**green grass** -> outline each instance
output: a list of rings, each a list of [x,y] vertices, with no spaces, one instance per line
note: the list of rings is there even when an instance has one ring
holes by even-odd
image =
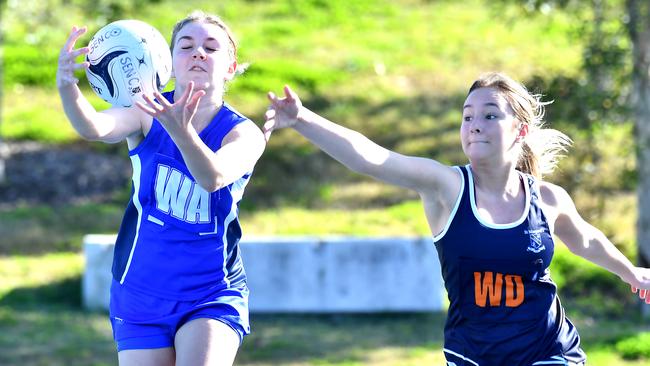
[[[375,183],[360,183],[342,187],[326,187],[322,193],[325,208],[313,209],[295,206],[265,208],[243,207],[240,211],[240,220],[244,235],[261,236],[284,235],[340,235],[363,236],[424,236],[431,235],[419,200],[408,200],[395,203],[386,203],[380,208],[374,203],[365,208],[363,203],[383,200],[401,190],[386,185]],[[3,234],[3,239],[0,243],[0,254],[36,253],[79,250],[82,236],[91,233],[116,233],[119,228],[127,197],[107,203],[91,203],[53,207],[47,206],[37,206],[21,207],[0,211],[0,230]],[[635,244],[636,201],[632,193],[604,201],[603,215],[595,215],[598,219],[594,223],[603,229],[626,254],[632,258],[635,254]],[[594,198],[581,195],[576,200],[578,207],[585,207],[585,211],[593,211]],[[345,207],[337,208],[338,203]]]
[[[361,236],[402,235],[406,236],[427,235],[427,224],[419,201],[408,201],[382,209],[358,209],[354,210],[338,209],[311,210],[297,207],[289,207],[259,210],[241,210],[241,222],[245,235],[259,236],[276,235],[344,235]],[[124,203],[92,204],[52,207],[47,206],[29,207],[22,207],[10,210],[0,211],[0,230],[4,238],[0,243],[0,254],[30,254],[80,250],[83,235],[91,233],[116,233],[119,227],[126,201]]]
[[[90,203],[77,205],[53,207],[49,206],[27,207],[20,207],[10,210],[0,211],[0,231],[2,235],[0,242],[0,254],[48,253],[62,251],[73,251],[80,250],[81,239],[83,235],[90,233],[115,233],[118,229],[126,203],[126,199],[123,204],[102,204]]]
[[[560,12],[517,20],[513,6],[507,6],[505,13],[511,13],[509,22],[494,22],[495,15],[503,16],[504,10],[490,5],[485,1],[473,0],[469,3],[404,1],[398,3],[370,1],[305,1],[279,0],[267,2],[231,1],[217,5],[209,0],[181,2],[162,1],[139,12],[127,6],[125,17],[135,17],[150,22],[169,38],[174,22],[195,8],[202,8],[223,15],[240,40],[240,62],[251,62],[250,70],[232,84],[228,97],[231,103],[259,122],[267,104],[264,94],[270,90],[279,91],[285,83],[291,84],[316,109],[322,110],[326,100],[339,120],[363,121],[369,118],[362,112],[387,100],[423,96],[435,99],[464,92],[472,80],[486,70],[502,70],[524,81],[535,75],[577,75],[581,61],[581,44],[572,33],[576,27],[569,15]],[[1,136],[11,139],[29,139],[62,142],[76,139],[67,123],[54,88],[56,56],[72,24],[87,24],[90,30],[78,43],[83,46],[107,20],[103,17],[87,18],[83,8],[58,4],[58,0],[49,0],[49,16],[34,24],[42,16],[32,7],[9,6],[7,20],[2,26],[6,31],[4,51],[8,66],[5,70]],[[397,124],[401,121],[398,113],[382,118],[380,113],[372,119],[373,123]],[[87,88],[84,76],[80,72],[81,84],[96,108],[106,108]],[[341,115],[340,105],[353,96],[363,96],[364,104],[357,101]],[[48,50],[39,54],[38,49]]]
[[[43,256],[14,256],[0,257],[0,364],[8,366],[29,365],[115,365],[117,360],[106,313],[83,312],[80,307],[80,279],[83,268],[83,257],[77,253],[59,253]],[[278,365],[299,366],[314,365],[403,366],[436,365],[444,363],[441,348],[445,313],[418,313],[414,314],[336,314],[332,315],[254,314],[251,318],[253,333],[245,341],[235,364],[245,366]],[[649,359],[625,360],[617,350],[617,343],[621,340],[650,330],[650,323],[640,321],[632,316],[616,318],[603,318],[584,316],[575,309],[569,309],[569,315],[581,332],[584,347],[589,357],[589,364],[596,366],[622,366],[645,365]]]
[[[481,72],[497,69],[525,82],[539,77],[549,83],[557,79],[580,80],[583,44],[573,15],[558,11],[523,19],[513,5],[495,6],[488,1],[474,0],[465,2],[404,0],[398,2],[333,0],[215,1],[160,1],[143,7],[141,1],[120,2],[124,16],[148,21],[168,37],[175,21],[197,7],[222,15],[240,39],[240,62],[251,62],[250,70],[231,84],[226,99],[260,124],[267,102],[264,93],[269,90],[279,92],[286,82],[294,87],[310,107],[332,119],[359,130],[384,145],[403,153],[432,156],[446,163],[464,163],[458,140],[459,111],[468,85]],[[116,203],[23,207],[0,211],[0,365],[115,365],[116,357],[106,314],[87,313],[80,310],[81,236],[87,233],[116,233],[126,199]],[[412,193],[358,178],[335,166],[292,131],[282,131],[273,137],[257,170],[242,208],[241,220],[245,235],[429,235],[422,209]],[[238,358],[237,365],[371,365],[390,366],[443,364],[441,345],[444,314],[383,314],[379,315],[252,315],[253,334],[246,340]],[[103,0],[81,8],[59,0],[47,0],[37,3],[10,2],[2,23],[5,66],[0,131],[2,138],[68,143],[78,139],[64,116],[54,85],[56,55],[72,24],[87,24],[90,31],[78,44],[86,44],[92,34],[108,21],[106,14],[96,11],[109,3]],[[581,186],[572,193],[581,212],[611,237],[629,256],[634,254],[636,205],[633,193],[634,169],[630,124],[593,128],[592,135],[569,128],[577,146],[556,178],[567,187]],[[637,344],[650,327],[630,313],[631,294],[615,278],[581,262],[560,246],[552,271],[559,284],[568,289],[563,296],[568,312],[579,328],[592,365],[648,365],[648,359],[624,360],[621,355],[637,352],[625,344]],[[576,104],[564,97],[548,96],[557,102],[550,110],[572,110]],[[88,90],[84,79],[79,83],[94,106],[100,110],[108,106]],[[577,121],[557,119],[551,121],[570,128]],[[298,194],[281,191],[288,179]],[[294,173],[319,178],[299,180]],[[567,286],[580,278],[580,285]]]
[[[311,210],[295,207],[284,207],[279,209],[263,210],[252,212],[243,212],[241,220],[243,229],[247,234],[256,235],[317,235],[388,236],[402,235],[407,236],[428,235],[429,231],[424,214],[419,201],[406,202],[383,209],[373,209],[341,210],[333,209]]]

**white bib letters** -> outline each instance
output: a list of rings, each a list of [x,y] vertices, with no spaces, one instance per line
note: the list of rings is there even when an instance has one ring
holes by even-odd
[[[176,170],[165,165],[159,164],[155,185],[156,207],[161,211],[171,215],[181,220],[191,223],[209,223],[211,220],[209,209],[210,204],[209,193],[187,176]]]

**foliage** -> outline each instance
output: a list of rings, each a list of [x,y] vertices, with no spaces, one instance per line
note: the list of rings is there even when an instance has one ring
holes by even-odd
[[[51,65],[56,65],[58,58],[58,50],[51,47],[47,48],[26,45],[22,46],[6,45],[4,48],[4,72],[6,85],[13,85],[17,84],[46,86],[51,87],[55,86],[56,69]]]
[[[650,332],[644,332],[628,338],[622,340],[616,343],[616,350],[626,359],[634,359],[645,358],[650,359]]]
[[[633,192],[637,181],[635,150],[635,146],[633,142],[633,123],[619,124],[595,123],[589,130],[581,130],[569,127],[560,129],[565,131],[574,141],[567,157],[561,161],[559,171],[553,175],[553,181],[563,186],[573,197],[590,195],[593,203],[583,208],[583,214],[587,217],[597,217],[605,214],[603,209],[607,201],[620,192]]]
[[[615,190],[631,190],[636,186],[635,157],[632,130],[633,126],[630,105],[632,64],[631,51],[632,46],[627,31],[629,16],[625,13],[624,2],[620,0],[591,0],[587,2],[576,0],[531,0],[520,3],[521,16],[527,17],[562,12],[571,13],[575,18],[574,40],[583,43],[581,73],[576,76],[558,74],[551,77],[546,75],[533,77],[528,86],[533,90],[544,93],[547,99],[556,101],[547,111],[547,120],[552,121],[553,126],[569,133],[575,142],[570,161],[571,169],[558,180],[565,187],[579,187],[594,194],[610,193]],[[508,0],[500,0],[501,7],[512,2]],[[606,135],[614,137],[613,146],[606,146],[611,142]],[[611,170],[606,175],[601,169]],[[621,128],[616,127],[617,123],[625,126]],[[616,167],[623,168],[614,173]],[[615,163],[612,159],[620,161]]]
[[[2,114],[2,123],[0,123],[0,136],[13,140],[30,140],[41,141],[45,140],[51,143],[66,143],[78,141],[79,137],[63,113],[59,97],[54,90],[20,84],[15,84],[9,90],[11,97],[11,104],[6,103],[3,107]],[[106,108],[107,104],[88,89],[82,85],[82,90],[85,90],[91,104],[97,108]],[[100,148],[103,144],[95,144]],[[52,113],[58,110],[62,113]],[[46,73],[52,71],[47,69]]]
[[[240,62],[251,62],[250,69],[230,85],[226,100],[260,124],[267,104],[264,94],[269,90],[280,92],[283,84],[290,84],[299,92],[306,105],[329,118],[361,131],[379,143],[402,153],[433,157],[444,163],[457,164],[465,161],[458,142],[458,124],[466,87],[479,73],[488,70],[503,70],[524,81],[541,74],[562,75],[573,80],[579,67],[581,42],[572,36],[575,27],[569,14],[559,12],[503,23],[494,23],[495,11],[486,1],[472,0],[470,5],[448,2],[404,1],[399,3],[368,1],[351,2],[342,0],[297,2],[289,0],[267,2],[235,1],[216,5],[212,2],[196,0],[181,3],[161,1],[133,14],[125,7],[121,16],[136,16],[155,25],[167,35],[175,21],[194,8],[204,8],[221,14],[229,23],[240,40]],[[88,24],[90,31],[78,43],[85,44],[93,31],[108,21],[103,11],[87,11],[83,1],[70,1],[61,7],[61,0],[48,0],[39,5],[28,0],[22,7],[14,3],[8,7],[14,16],[3,27],[8,30],[5,48],[12,65],[6,72],[3,117],[0,134],[6,138],[70,142],[78,138],[63,115],[53,84],[58,45],[62,43],[71,24]],[[329,186],[355,184],[361,180],[290,132],[283,131],[274,135],[257,167],[254,182],[249,188],[248,200],[253,199],[256,206],[269,206],[287,203],[314,206],[346,203],[329,201],[320,195]],[[354,203],[381,205],[410,197],[403,192],[363,202],[350,200],[349,208]],[[81,88],[96,108],[106,108],[87,88],[83,73],[79,73]],[[47,50],[40,60],[33,59],[34,50]],[[124,2],[102,1],[97,6],[98,10],[108,4]],[[21,19],[39,17],[39,25]],[[275,187],[291,185],[293,190],[279,190]],[[40,5],[48,17],[36,14]],[[34,105],[48,105],[47,109],[37,109]],[[515,7],[509,5],[506,10],[511,13]],[[477,11],[466,12],[468,5]]]
[[[629,286],[623,282],[618,277],[603,269],[571,253],[564,248],[557,248],[551,266],[551,276],[557,285],[561,300],[570,309],[574,308],[584,316],[600,316],[618,318],[634,312],[637,305],[636,297],[631,294]]]
[[[630,55],[632,45],[628,35],[627,26],[629,19],[623,0],[529,0],[524,2],[518,2],[524,15],[529,17],[539,13],[548,14],[559,12],[567,12],[573,15],[577,27],[574,31],[575,39],[584,43],[582,54],[582,77],[578,81],[583,90],[572,88],[571,93],[583,94],[579,99],[584,103],[576,103],[577,111],[573,111],[573,122],[582,123],[581,127],[588,127],[591,122],[596,121],[620,122],[628,119],[629,110],[628,106],[631,80],[632,62]],[[502,6],[511,2],[510,0],[499,0]]]

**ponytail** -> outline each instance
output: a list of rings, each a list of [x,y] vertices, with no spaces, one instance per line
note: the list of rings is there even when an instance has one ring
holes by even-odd
[[[556,129],[544,128],[544,107],[552,102],[541,102],[541,95],[529,93],[525,87],[504,74],[498,73],[488,73],[480,77],[471,86],[468,94],[476,89],[488,87],[496,89],[506,100],[514,112],[516,118],[528,127],[528,132],[522,142],[521,151],[518,157],[516,169],[539,178],[553,172],[559,160],[572,142],[570,138]]]

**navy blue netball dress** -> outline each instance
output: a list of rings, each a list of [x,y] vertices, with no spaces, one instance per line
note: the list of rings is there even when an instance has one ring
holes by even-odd
[[[546,218],[540,206],[540,195],[537,181],[531,175],[521,174],[526,196],[526,206],[522,215],[517,221],[507,224],[495,224],[486,222],[480,218],[476,207],[474,186],[471,168],[467,166],[458,168],[462,177],[462,189],[445,229],[434,238],[450,303],[445,328],[444,354],[449,365],[497,366],[566,365],[582,365],[586,357],[580,346],[580,339],[575,327],[566,317],[557,295],[557,289],[550,277],[549,268],[554,252],[554,241]]]

